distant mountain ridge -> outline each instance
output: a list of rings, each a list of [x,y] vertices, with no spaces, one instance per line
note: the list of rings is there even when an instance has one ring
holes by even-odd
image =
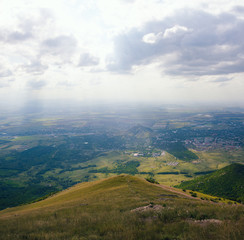
[[[177,187],[184,189],[188,189],[201,192],[212,195],[229,199],[244,203],[244,164],[234,163],[214,172],[197,178],[193,180],[183,182],[179,185]]]
[[[129,135],[132,135],[138,138],[144,138],[151,137],[153,133],[153,130],[151,128],[140,125],[136,125],[138,126],[135,126],[129,129],[128,132]]]

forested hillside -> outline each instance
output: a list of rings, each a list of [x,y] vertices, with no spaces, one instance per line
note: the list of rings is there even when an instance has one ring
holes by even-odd
[[[235,163],[228,166],[209,174],[202,176],[190,181],[186,181],[177,186],[183,189],[188,189],[205,193],[212,195],[229,199],[241,202],[244,202],[244,165],[242,164]]]

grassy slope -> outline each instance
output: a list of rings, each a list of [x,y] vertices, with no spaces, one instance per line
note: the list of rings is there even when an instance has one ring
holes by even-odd
[[[201,177],[199,177],[193,180],[181,183],[179,186],[181,188],[189,189],[213,195],[215,196],[228,198],[234,200],[239,200],[244,202],[244,165],[235,163],[225,167],[213,173],[211,173]]]
[[[156,185],[151,184],[142,179],[127,175],[121,175],[107,179],[94,182],[79,184],[54,196],[40,202],[9,209],[0,212],[0,239],[8,240],[29,239],[103,239],[186,239],[242,239],[244,219],[244,209],[242,205],[211,204],[207,202],[185,198],[183,196],[164,190]],[[129,211],[138,207],[147,205],[150,203],[157,204],[163,207],[160,211],[134,212]],[[205,219],[219,219],[223,221],[221,224],[194,222],[196,220],[202,220]]]

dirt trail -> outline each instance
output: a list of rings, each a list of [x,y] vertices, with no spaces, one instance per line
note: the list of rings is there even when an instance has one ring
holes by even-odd
[[[176,190],[172,187],[167,186],[163,185],[159,184],[161,185],[157,185],[160,187],[164,189],[165,190],[179,194],[191,199],[195,199],[200,200],[199,198],[193,197],[183,192],[181,192],[177,190]]]

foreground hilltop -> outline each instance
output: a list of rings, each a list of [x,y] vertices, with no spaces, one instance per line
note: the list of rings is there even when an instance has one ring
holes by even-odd
[[[147,182],[143,179],[128,175],[118,176],[94,182],[77,184],[77,185],[39,202],[34,203],[4,210],[0,212],[0,239],[8,240],[9,239],[53,239],[51,240],[74,239],[164,239],[232,239],[243,239],[244,229],[244,207],[241,205],[232,205],[211,203],[188,197],[180,193],[168,191],[159,186]]]
[[[178,188],[188,189],[201,192],[208,194],[233,200],[244,203],[244,165],[242,164],[235,163],[214,172],[201,177],[199,177],[193,180],[184,182],[179,185]]]

